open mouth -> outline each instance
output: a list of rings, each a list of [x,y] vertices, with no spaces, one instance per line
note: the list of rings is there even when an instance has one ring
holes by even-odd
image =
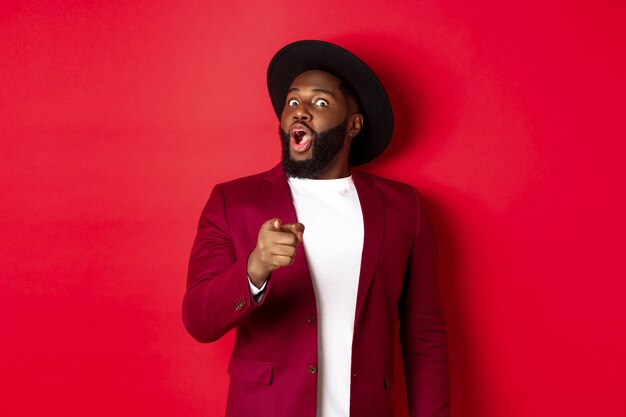
[[[313,136],[309,128],[304,125],[300,123],[295,123],[290,130],[290,145],[293,150],[297,152],[303,152],[307,151],[310,147],[312,143]]]

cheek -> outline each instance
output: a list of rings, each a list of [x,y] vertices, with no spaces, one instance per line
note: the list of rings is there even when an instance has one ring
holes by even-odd
[[[280,122],[281,128],[286,131],[289,127],[289,122],[291,119],[290,117],[290,113],[288,109],[284,109],[281,115]]]

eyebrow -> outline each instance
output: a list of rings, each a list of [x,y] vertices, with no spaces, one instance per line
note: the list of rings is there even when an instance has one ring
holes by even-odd
[[[334,98],[336,98],[336,96],[331,92],[327,90],[320,88],[315,88],[311,91],[320,93],[319,92],[327,94],[333,97]],[[300,91],[300,89],[295,87],[288,89],[288,94],[294,91]]]

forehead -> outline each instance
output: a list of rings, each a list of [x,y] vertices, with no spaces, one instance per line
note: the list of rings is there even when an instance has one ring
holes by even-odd
[[[341,81],[335,76],[325,71],[319,70],[309,70],[298,75],[291,84],[290,88],[307,89],[325,89],[333,92],[338,91]]]

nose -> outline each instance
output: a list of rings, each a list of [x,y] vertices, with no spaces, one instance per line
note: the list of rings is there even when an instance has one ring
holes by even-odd
[[[294,121],[295,120],[300,121],[310,121],[312,116],[310,112],[306,103],[301,103],[294,109],[293,114]]]

